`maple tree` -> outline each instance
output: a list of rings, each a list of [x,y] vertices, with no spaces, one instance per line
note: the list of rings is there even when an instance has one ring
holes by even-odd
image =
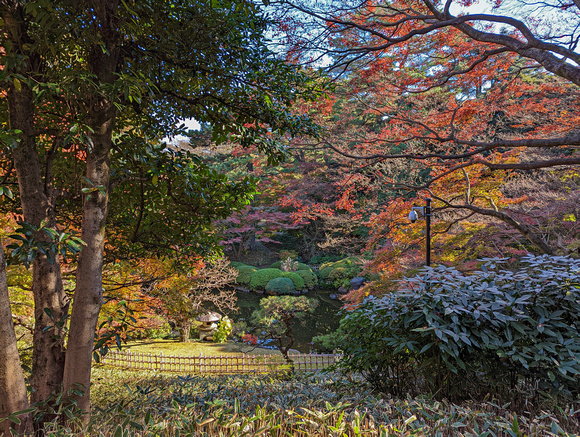
[[[300,223],[294,222],[290,213],[281,212],[274,207],[260,206],[246,206],[246,208],[231,215],[218,224],[223,230],[225,239],[221,243],[226,249],[232,251],[235,256],[240,260],[244,249],[255,249],[256,243],[279,243],[276,239],[276,234],[280,232],[300,228]]]
[[[269,166],[266,159],[259,156],[251,149],[242,149],[234,145],[224,146],[233,149],[232,157],[227,156],[217,148],[216,154],[205,161],[212,167],[220,168],[233,180],[239,180],[249,174],[256,182],[258,193],[245,211],[241,211],[218,223],[226,238],[222,243],[238,259],[242,259],[242,251],[255,248],[255,243],[271,244],[274,248],[292,241],[291,246],[306,260],[322,253],[339,255],[344,254],[358,254],[364,246],[365,233],[360,233],[361,219],[349,213],[343,186],[340,163],[326,150],[317,151],[298,149],[290,149],[288,158],[276,166]],[[302,102],[296,112],[302,112],[306,102]],[[316,120],[319,114],[311,112],[311,116]]]
[[[404,218],[413,204],[422,205],[422,197],[433,197],[437,219],[435,233],[442,261],[454,258],[451,249],[469,243],[471,248],[464,256],[521,254],[530,251],[545,253],[570,253],[577,250],[577,217],[578,177],[575,168],[580,161],[577,151],[580,140],[578,125],[579,59],[576,50],[578,5],[572,2],[547,2],[537,6],[537,10],[552,12],[540,18],[535,14],[525,15],[526,2],[520,15],[501,1],[489,6],[490,13],[473,12],[476,2],[370,1],[349,4],[329,2],[315,5],[304,2],[282,2],[280,12],[293,21],[286,42],[287,56],[306,62],[315,62],[325,56],[332,61],[327,69],[335,76],[336,86],[329,102],[319,105],[327,126],[323,141],[295,143],[296,147],[327,148],[341,156],[345,170],[344,204],[353,212],[362,212],[361,192],[375,197],[374,210],[362,215],[373,229],[371,247],[382,245],[383,267],[400,271],[414,264],[403,259],[400,267],[392,267],[403,256],[419,254],[422,224],[407,225]],[[566,24],[557,21],[565,16]]]
[[[208,311],[216,311],[223,312],[236,310],[237,297],[232,286],[237,275],[237,270],[229,266],[229,262],[224,257],[205,261],[201,259],[180,260],[181,267],[175,265],[175,260],[167,259],[147,259],[139,261],[139,268],[140,274],[146,286],[142,292],[156,300],[162,305],[157,311],[174,323],[179,332],[179,341],[187,341],[190,336],[190,331],[195,322],[195,318]]]

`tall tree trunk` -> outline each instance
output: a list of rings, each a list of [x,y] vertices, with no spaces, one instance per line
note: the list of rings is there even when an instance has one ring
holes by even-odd
[[[179,341],[182,342],[186,342],[190,340],[190,333],[192,325],[191,324],[183,323],[178,326],[179,337]]]
[[[6,267],[3,249],[0,246],[0,349],[3,357],[0,361],[0,418],[4,418],[17,411],[25,409],[29,406],[24,377],[20,362],[9,299],[6,275]],[[7,420],[0,423],[0,435],[9,436],[11,424],[18,433],[31,433],[31,420],[30,415],[18,416],[22,423],[16,426]]]
[[[108,211],[110,171],[110,155],[116,110],[113,100],[116,96],[108,96],[106,88],[99,96],[88,99],[89,111],[88,124],[93,132],[89,135],[92,142],[88,147],[86,176],[92,185],[93,190],[84,201],[81,238],[87,244],[81,251],[77,269],[75,290],[64,376],[64,391],[81,385],[85,395],[81,397],[76,397],[77,405],[86,412],[90,412],[90,384],[92,356],[96,326],[103,301],[102,290],[102,271],[104,258],[105,228]],[[100,84],[109,86],[115,82],[120,50],[118,46],[118,14],[119,0],[87,0],[86,4],[94,11],[102,44],[95,44],[90,48],[87,61],[91,72],[96,75]],[[84,420],[89,421],[88,413]]]
[[[102,274],[105,237],[105,225],[108,209],[108,195],[98,190],[89,194],[84,202],[81,239],[86,243],[80,254],[76,276],[76,286],[73,302],[64,376],[64,386],[65,392],[72,388],[81,388],[84,392],[84,396],[77,397],[77,405],[86,412],[90,411],[90,381],[92,356],[96,326],[103,301],[102,290]],[[110,135],[107,142],[106,135],[100,137],[101,144],[95,143],[94,150],[87,158],[87,178],[97,187],[108,187],[110,174],[109,159]]]
[[[35,305],[35,327],[33,337],[34,348],[31,383],[32,387],[31,402],[43,401],[54,391],[60,389],[64,366],[64,327],[56,327],[56,322],[65,320],[69,306],[69,300],[64,291],[58,257],[53,264],[43,255],[39,254],[33,262],[33,289]],[[40,226],[44,222],[48,227],[55,228],[56,224],[54,208],[50,203],[50,196],[44,190],[50,188],[50,181],[43,181],[40,161],[35,141],[34,122],[34,103],[32,90],[23,82],[19,90],[12,86],[8,93],[8,99],[10,128],[22,131],[18,144],[13,150],[14,165],[17,172],[21,202],[24,220],[35,226]],[[45,241],[49,238],[40,231],[35,237]]]

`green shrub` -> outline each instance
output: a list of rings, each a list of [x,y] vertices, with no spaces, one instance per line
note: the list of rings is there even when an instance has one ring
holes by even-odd
[[[280,259],[283,260],[289,258],[292,260],[296,260],[298,256],[297,252],[296,252],[292,250],[281,250],[279,254]]]
[[[290,279],[293,283],[296,290],[301,290],[305,288],[305,282],[303,278],[295,272],[283,272],[283,277],[286,278]]]
[[[271,293],[278,294],[290,294],[295,292],[295,287],[293,281],[289,278],[283,277],[279,277],[273,279],[268,282],[265,288],[266,291]]]
[[[334,269],[334,267],[329,267],[331,266],[327,267],[326,267],[319,270],[319,274],[320,278],[324,281],[327,281],[329,278]]]
[[[229,267],[233,267],[237,269],[240,267],[244,267],[246,266],[253,267],[241,262],[235,261],[231,261],[229,265],[231,266]]]
[[[304,270],[308,271],[312,271],[311,267],[309,265],[302,263],[299,262],[297,266],[297,271]],[[274,268],[279,269],[281,268],[281,261],[278,261],[270,265],[270,268]]]
[[[348,334],[344,344],[345,358],[339,362],[347,369],[361,371],[376,388],[400,394],[412,391],[415,384],[426,383],[430,392],[451,398],[491,393],[512,400],[518,390],[528,389],[530,393],[537,393],[535,387],[567,395],[579,395],[580,355],[580,261],[564,257],[530,256],[522,260],[522,267],[516,272],[501,270],[497,267],[500,260],[488,260],[481,270],[468,275],[447,267],[426,268],[423,274],[401,281],[398,292],[388,294],[378,299],[370,297],[359,307],[346,315],[340,324]]]
[[[329,353],[340,350],[346,338],[346,334],[341,326],[335,331],[331,332],[327,334],[323,334],[312,337],[312,342],[317,352]]]
[[[248,286],[250,285],[251,275],[258,270],[254,267],[246,265],[241,266],[237,267],[238,272],[238,276],[236,278],[236,282],[241,285]]]
[[[323,269],[327,267],[335,267],[333,268],[342,267],[348,267],[356,265],[360,265],[360,261],[359,258],[355,257],[349,257],[336,261],[332,261],[321,264],[320,269]]]
[[[344,287],[348,288],[350,284],[350,280],[355,277],[360,275],[362,271],[359,258],[355,257],[350,257],[334,262],[328,262],[321,265],[319,272],[319,276],[323,283],[322,285],[326,287],[331,287],[335,288]]]
[[[227,339],[231,334],[233,330],[233,324],[229,317],[225,316],[219,321],[216,332],[214,332],[213,337],[213,341],[217,343],[226,343]]]
[[[258,270],[251,274],[250,283],[250,287],[252,290],[263,289],[265,288],[269,281],[275,278],[282,277],[282,271],[278,269],[270,268]]]
[[[310,265],[311,264],[321,264],[338,261],[342,259],[342,256],[338,255],[317,255],[313,257],[309,260]]]
[[[309,270],[297,270],[295,273],[301,277],[304,281],[305,287],[309,289],[315,288],[318,284],[318,279],[317,275],[313,272]]]

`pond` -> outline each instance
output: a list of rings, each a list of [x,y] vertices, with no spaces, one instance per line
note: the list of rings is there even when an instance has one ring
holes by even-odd
[[[340,317],[338,313],[343,303],[341,300],[335,300],[330,298],[330,294],[337,293],[333,290],[320,290],[312,290],[302,296],[311,298],[315,298],[319,303],[313,314],[306,319],[303,323],[295,323],[293,330],[295,342],[292,348],[304,353],[310,352],[312,338],[317,335],[323,334],[327,334],[334,331],[338,328]],[[267,295],[255,293],[237,291],[239,311],[229,314],[230,318],[235,321],[244,321],[249,324],[252,312],[259,309],[259,304],[261,299],[268,297]]]

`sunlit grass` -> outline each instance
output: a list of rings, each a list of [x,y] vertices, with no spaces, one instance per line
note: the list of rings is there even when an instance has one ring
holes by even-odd
[[[158,354],[170,355],[193,356],[197,356],[201,355],[208,356],[234,356],[242,354],[257,355],[281,354],[278,350],[260,348],[242,343],[232,342],[230,341],[222,344],[205,341],[198,341],[180,342],[176,340],[149,339],[129,342],[123,346],[123,350],[132,352]]]
[[[288,437],[415,436],[571,436],[580,431],[574,409],[570,406],[554,411],[545,411],[540,414],[516,415],[507,408],[490,402],[469,402],[459,405],[424,397],[399,399],[375,394],[354,375],[349,380],[339,374],[296,375],[279,378],[272,375],[179,376],[144,371],[133,372],[97,366],[94,370],[92,394],[93,408],[90,428],[82,434],[56,425],[54,431],[47,436],[172,436],[284,436]]]

